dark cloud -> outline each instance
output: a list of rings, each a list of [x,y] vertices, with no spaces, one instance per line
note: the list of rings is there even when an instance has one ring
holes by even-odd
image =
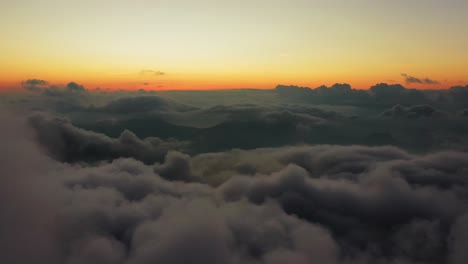
[[[217,152],[235,148],[250,149],[262,147],[273,147],[302,144],[326,144],[395,145],[414,151],[423,151],[447,149],[468,149],[468,143],[464,138],[468,130],[468,126],[462,116],[457,114],[459,110],[451,112],[445,111],[438,107],[427,105],[403,105],[379,107],[373,106],[365,109],[365,114],[346,112],[348,108],[343,108],[344,115],[309,105],[289,104],[265,106],[253,105],[222,105],[206,108],[185,111],[186,107],[173,106],[162,98],[153,99],[151,95],[142,101],[137,96],[134,101],[125,97],[100,107],[83,108],[81,112],[71,114],[74,124],[81,128],[105,134],[111,137],[119,137],[124,130],[132,131],[138,138],[155,137],[165,139],[173,137],[179,140],[191,142],[190,153]],[[109,105],[118,105],[118,108],[108,108]]]
[[[169,152],[165,158],[165,162],[162,164],[156,164],[154,171],[161,176],[166,179],[174,181],[183,181],[187,182],[196,181],[202,181],[194,176],[191,163],[190,156],[177,152]]]
[[[437,81],[432,79],[426,78],[416,78],[416,77],[405,74],[400,74],[405,78],[405,82],[409,84],[415,83],[422,84],[427,84],[431,85],[435,84],[439,84],[441,83]]]
[[[18,244],[18,250],[9,252],[2,260],[9,264],[11,259],[16,263],[29,263],[30,260],[36,263],[150,263],[155,261],[167,263],[185,263],[193,261],[207,263],[275,263],[279,260],[300,260],[307,262],[318,258],[323,263],[334,263],[337,256],[337,247],[333,239],[327,231],[321,227],[286,214],[275,204],[256,205],[239,202],[226,204],[218,199],[213,188],[199,184],[170,183],[160,178],[150,167],[133,160],[117,160],[111,163],[88,167],[61,165],[50,160],[41,164],[51,167],[47,171],[38,170],[35,164],[27,169],[36,172],[37,178],[43,180],[46,173],[67,176],[54,179],[63,187],[60,196],[54,197],[59,206],[53,214],[57,228],[54,232],[44,229],[30,240],[40,254],[28,255],[27,244]],[[42,251],[48,236],[55,242],[53,249],[59,262],[54,262]],[[12,212],[20,221],[16,223],[20,229],[27,227],[26,232],[31,230],[24,222],[19,212]],[[2,238],[11,243],[16,233],[3,233]],[[27,200],[28,206],[38,206],[41,202],[36,200]],[[8,196],[6,201],[21,199],[16,196]],[[39,221],[36,216],[28,218],[32,221]],[[42,192],[41,185],[36,185],[37,190]],[[21,197],[24,192],[14,194]],[[37,211],[27,211],[34,215]],[[20,158],[12,155],[13,160]]]
[[[392,117],[418,118],[427,117],[443,117],[447,115],[446,113],[439,111],[428,105],[417,105],[408,107],[404,107],[400,105],[395,105],[390,109],[382,113],[383,116]]]
[[[374,107],[379,105],[398,104],[425,104],[434,103],[427,93],[421,90],[412,89],[408,89],[399,84],[393,84],[381,83],[370,87],[370,90],[360,90],[352,89],[349,84],[335,84],[331,87],[323,86],[313,89],[306,87],[288,86],[280,85],[276,87],[275,91],[285,99],[302,103],[344,105],[369,106]]]
[[[48,82],[44,80],[38,79],[29,79],[23,82],[24,84],[33,85],[48,85]]]
[[[29,93],[19,98],[12,97],[8,107],[14,106],[29,118],[23,119],[14,114],[1,115],[0,146],[4,151],[0,155],[0,263],[118,263],[122,264],[159,263],[322,263],[337,264],[368,263],[397,264],[464,263],[466,257],[468,201],[468,148],[466,118],[460,115],[460,109],[466,109],[464,99],[466,87],[455,87],[447,91],[424,91],[408,89],[400,85],[377,84],[369,91],[357,91],[345,83],[314,89],[282,86],[270,91],[251,90],[191,92],[176,91],[152,93],[145,91],[88,91],[79,84],[73,83],[63,87],[49,87],[57,96],[44,96]],[[30,109],[41,109],[42,113],[31,115]]]
[[[65,86],[64,87],[52,85],[42,90],[42,95],[48,97],[54,98],[71,100],[75,101],[79,99],[76,97],[81,97],[86,95],[88,91],[86,89],[83,85],[78,84],[74,82],[70,82]]]
[[[382,110],[396,104],[407,105],[418,105],[425,104],[440,108],[446,108],[452,111],[468,107],[468,93],[464,92],[466,86],[459,86],[446,90],[426,90],[408,89],[401,85],[383,83],[374,85],[368,90],[361,90],[353,89],[348,83],[330,85],[330,87],[322,86],[315,88],[279,85],[273,90],[257,90],[253,89],[212,91],[163,91],[158,96],[201,108],[212,107],[218,105],[253,104],[259,106],[286,103],[320,105],[349,106],[353,106],[369,110],[379,106]],[[123,97],[136,95],[128,91],[118,91],[110,92],[101,91],[87,92],[83,86],[71,83],[65,87],[57,86],[32,87],[37,91],[41,87],[45,96],[58,98],[69,97],[67,98],[88,96],[87,102],[97,98],[96,93],[108,96],[101,96],[97,105]],[[416,78],[423,83],[431,83],[431,80]]]
[[[428,151],[446,149],[468,150],[468,143],[465,136],[468,131],[468,126],[459,111],[468,107],[463,87],[455,88],[445,91],[427,91],[408,89],[400,85],[379,84],[372,87],[372,91],[358,91],[345,84],[337,84],[330,87],[314,89],[299,88],[304,94],[289,97],[290,87],[267,91],[251,90],[233,91],[178,91],[162,92],[140,91],[136,92],[120,91],[111,92],[105,91],[67,92],[66,87],[57,88],[57,96],[37,96],[30,93],[24,102],[13,103],[19,109],[32,109],[55,112],[70,119],[76,127],[104,134],[112,138],[119,138],[126,129],[140,138],[157,137],[163,140],[174,139],[191,142],[189,153],[218,152],[235,148],[250,149],[262,147],[275,147],[302,144],[325,144],[394,145],[413,151]],[[399,104],[404,111],[386,111]],[[381,118],[384,112],[388,115],[396,118]],[[360,97],[361,92],[367,96]],[[244,101],[249,103],[238,104]]]
[[[467,96],[468,98],[468,85],[464,86],[455,86],[450,88],[449,91],[449,92],[452,96],[457,97],[461,99],[466,99]]]
[[[94,162],[105,160],[110,160],[122,157],[134,157],[135,159],[150,163],[161,161],[169,150],[181,150],[186,148],[188,143],[175,140],[170,140],[166,141],[153,137],[149,137],[143,140],[140,139],[131,132],[127,130],[123,131],[118,138],[111,138],[101,134],[77,128],[71,124],[68,120],[61,118],[48,116],[43,114],[38,114],[29,118],[29,121],[34,128],[40,142],[48,151],[53,157],[61,161],[70,162],[77,162],[81,161]]]
[[[153,166],[131,159],[118,159],[108,163],[77,165],[63,164],[43,156],[32,141],[16,133],[14,137],[2,130],[1,145],[10,144],[8,156],[2,157],[2,175],[15,175],[15,191],[2,191],[2,211],[15,221],[5,222],[2,238],[12,250],[2,252],[2,262],[29,263],[128,263],[134,264],[160,262],[167,263],[331,263],[463,263],[465,255],[466,231],[468,154],[459,152],[443,152],[424,155],[413,155],[394,147],[330,146],[297,147],[205,154],[193,157],[174,152],[168,154],[164,163]],[[219,186],[201,183],[191,176],[197,174],[201,181],[209,180],[200,169],[210,173],[215,177],[228,171]],[[33,193],[44,193],[44,187],[59,188],[50,201],[46,195],[37,199]],[[53,216],[55,229],[35,228],[42,219],[49,220]],[[14,243],[24,233],[32,243]],[[31,184],[20,184],[17,179],[24,179]],[[27,157],[28,167],[19,165]],[[18,131],[15,125],[10,131]],[[10,228],[12,222],[17,228]]]
[[[450,247],[449,255],[449,259],[450,263],[455,264],[460,264],[465,262],[468,256],[468,252],[465,250],[468,243],[468,213],[459,217],[456,221],[451,230],[451,234],[449,242],[449,249]]]
[[[391,84],[381,83],[371,87],[370,90],[372,93],[376,102],[380,104],[408,104],[412,105],[419,104],[423,104],[431,102],[427,96],[423,91],[414,89],[408,89],[403,86],[399,84]]]
[[[84,92],[87,90],[84,88],[85,87],[74,82],[71,82],[67,84],[66,88],[69,92],[76,93]]]
[[[423,83],[428,84],[440,84],[440,83],[439,81],[427,78],[423,78],[425,79],[422,79]]]
[[[306,101],[314,103],[330,103],[334,104],[338,103],[343,104],[349,104],[366,102],[370,99],[370,95],[367,91],[359,90],[352,89],[349,84],[343,83],[345,84],[335,84],[331,87],[323,86],[313,89],[306,87],[290,86],[278,85],[275,90],[282,96],[284,96],[287,98],[293,99],[301,101]]]
[[[319,147],[297,152],[289,151],[282,156],[295,164],[269,176],[235,177],[225,182],[219,189],[225,198],[232,201],[247,197],[252,203],[261,204],[271,199],[278,202],[286,212],[325,226],[332,232],[344,251],[353,255],[362,249],[373,250],[374,254],[405,258],[409,261],[420,261],[424,263],[441,262],[446,256],[446,240],[449,235],[445,224],[452,221],[465,210],[466,199],[458,200],[455,193],[466,184],[463,173],[449,172],[448,168],[466,168],[468,155],[461,153],[447,153],[424,157],[413,157],[396,150],[382,148],[378,149],[354,147]],[[449,165],[443,163],[457,156],[455,162]],[[392,244],[387,244],[388,236],[394,236]],[[424,239],[424,247],[417,246],[420,239]]]
[[[373,86],[368,90],[360,90],[352,89],[348,84],[336,84],[330,87],[322,86],[314,89],[306,87],[290,86],[278,85],[274,91],[280,96],[282,101],[306,104],[352,105],[360,107],[365,107],[369,109],[377,107],[388,107],[395,104],[410,105],[416,105],[425,104],[453,110],[460,107],[464,107],[468,106],[468,91],[465,86],[459,86],[453,87],[448,90],[425,90],[409,89],[399,84],[394,84],[380,83]],[[403,75],[407,77],[410,83],[433,84],[438,84],[438,82],[427,78],[423,79],[416,78],[408,75]]]
[[[22,82],[21,85],[23,88],[29,91],[33,92],[37,92],[41,91],[41,88],[39,87],[43,86],[48,85],[48,82],[44,80],[40,79],[29,79],[27,80]]]
[[[58,196],[57,192],[60,188],[50,170],[51,160],[42,154],[36,144],[34,144],[33,134],[22,119],[17,118],[14,114],[1,111],[0,120],[2,124],[0,131],[0,175],[0,263],[23,263],[56,264],[60,263],[58,246],[55,234],[57,225],[56,218],[58,214],[57,207],[61,204],[57,202]]]
[[[69,83],[65,86],[50,85],[47,81],[39,79],[29,79],[22,82],[21,85],[24,89],[34,92],[39,93],[44,96],[48,97],[59,98],[78,96],[82,96],[87,93],[86,88],[82,85],[72,82]]]

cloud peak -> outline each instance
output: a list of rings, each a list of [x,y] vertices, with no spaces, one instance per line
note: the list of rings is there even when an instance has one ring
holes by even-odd
[[[21,86],[25,89],[32,92],[36,92],[40,91],[40,88],[37,86],[44,86],[49,84],[46,80],[38,79],[29,79],[22,82],[21,81]]]

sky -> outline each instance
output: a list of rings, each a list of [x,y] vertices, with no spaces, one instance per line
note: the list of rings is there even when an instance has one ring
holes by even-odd
[[[192,0],[151,1],[147,0],[88,1],[40,0],[17,0],[13,1],[0,1],[0,91],[18,87],[22,80],[42,79],[54,84],[62,84],[75,81],[89,88],[136,89],[205,89],[228,88],[272,88],[279,84],[290,84],[313,87],[345,82],[356,88],[364,89],[381,82],[406,84],[411,87],[422,89],[446,88],[468,83],[468,21],[465,17],[468,10],[468,0],[394,0],[390,1],[360,0],[339,1],[329,0],[240,0],[236,1]],[[413,82],[406,76],[433,81]]]
[[[468,0],[371,0],[308,0],[192,1],[0,0],[0,264],[147,264],[151,263],[256,264],[467,264],[468,255],[468,55]]]

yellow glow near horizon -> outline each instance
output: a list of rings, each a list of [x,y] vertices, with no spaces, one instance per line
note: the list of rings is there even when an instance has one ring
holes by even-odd
[[[439,88],[468,83],[468,22],[464,17],[468,11],[468,0],[435,1],[397,0],[389,1],[354,0],[348,1],[303,0],[283,1],[278,0],[202,1],[179,0],[167,1],[156,0],[114,1],[14,0],[0,2],[0,73],[0,90],[15,86],[24,79],[37,78],[56,83],[74,81],[85,84],[88,88],[105,87],[131,89],[144,88],[189,89],[238,88],[246,87],[271,88],[278,83],[314,86],[345,81],[357,88],[366,88],[378,82],[404,82],[400,74],[405,73],[414,76],[438,80],[441,85],[407,85],[420,88]],[[165,75],[140,74],[144,70],[162,71]]]

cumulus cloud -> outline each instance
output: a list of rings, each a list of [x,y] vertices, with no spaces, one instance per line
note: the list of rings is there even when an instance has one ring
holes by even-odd
[[[218,106],[199,109],[151,95],[143,97],[140,92],[137,97],[124,97],[98,107],[73,107],[70,103],[60,109],[70,109],[60,114],[67,116],[76,127],[100,133],[112,138],[119,138],[126,129],[139,138],[156,137],[168,142],[173,138],[179,141],[192,143],[184,150],[192,153],[217,152],[235,148],[252,149],[260,147],[273,147],[303,144],[346,144],[377,145],[393,145],[416,151],[423,151],[447,149],[468,149],[468,142],[464,139],[468,126],[458,110],[451,113],[429,105],[395,106],[391,108],[375,108],[360,116],[344,115],[312,106],[283,104],[270,106],[244,105]]]
[[[183,181],[187,182],[196,181],[201,181],[200,177],[197,179],[193,172],[191,163],[190,156],[177,152],[171,151],[166,155],[165,160],[163,164],[156,164],[154,170],[158,174],[164,178],[175,181]]]
[[[467,148],[468,142],[464,139],[468,128],[465,118],[459,114],[464,107],[465,86],[445,91],[422,91],[408,89],[400,85],[377,84],[371,91],[358,91],[345,84],[317,88],[279,87],[273,91],[169,92],[165,93],[88,91],[79,84],[73,83],[57,88],[58,96],[41,96],[32,93],[12,103],[29,117],[23,118],[13,114],[1,115],[0,146],[0,213],[0,263],[118,263],[122,264],[159,263],[328,263],[332,264],[387,263],[427,264],[432,263],[465,263],[467,238],[468,153],[454,150]],[[77,97],[84,99],[63,111],[53,106],[59,101],[68,106]],[[372,141],[395,146],[370,147],[354,144],[368,144]],[[32,114],[22,105],[43,109],[44,113]],[[425,148],[408,151],[395,145],[410,149],[417,144]],[[359,107],[349,107],[359,101],[364,103]],[[340,114],[329,110],[342,109]],[[346,144],[340,146],[321,143]]]
[[[154,263],[272,263],[463,263],[465,254],[466,234],[468,154],[454,151],[425,154],[412,154],[395,147],[333,146],[327,145],[229,151],[192,156],[170,151],[160,163],[146,164],[132,158],[118,159],[102,163],[65,164],[56,155],[54,160],[42,154],[34,139],[34,133],[24,135],[17,131],[28,131],[24,124],[1,130],[0,144],[7,150],[0,159],[3,185],[1,208],[2,245],[11,249],[0,253],[1,261],[7,263]],[[37,121],[30,121],[36,130],[39,122],[47,122],[41,127],[50,129],[46,134],[56,137],[68,135],[64,141],[75,141],[69,133],[88,134],[79,136],[95,140],[98,135],[73,129],[66,121],[35,117]],[[2,125],[9,119],[19,122],[19,117],[2,115]],[[47,223],[54,218],[53,229]],[[92,153],[99,152],[94,146]]]
[[[449,260],[451,264],[460,264],[465,262],[468,257],[468,253],[465,249],[468,242],[468,213],[459,217],[456,221],[451,230],[451,234],[449,244],[450,251],[449,254]]]
[[[428,85],[440,84],[440,82],[439,81],[427,78],[419,78],[412,76],[411,76],[407,74],[402,74],[400,75],[404,77],[406,83],[411,84],[415,83],[422,84],[430,84]]]
[[[327,227],[341,246],[344,254],[363,254],[362,249],[369,254],[392,256],[397,259],[407,259],[408,263],[420,261],[424,263],[445,262],[448,233],[444,223],[451,222],[465,211],[466,200],[456,198],[459,194],[467,191],[458,189],[466,183],[465,175],[468,158],[465,153],[441,153],[424,156],[413,156],[394,148],[340,147],[330,146],[285,149],[275,153],[285,168],[271,174],[258,174],[254,177],[235,176],[226,181],[218,188],[225,200],[236,201],[247,198],[255,204],[262,204],[272,199],[278,202],[285,212]],[[424,239],[424,247],[419,246],[420,239]],[[387,244],[388,237],[392,237],[392,244]],[[446,164],[450,159],[454,163]],[[272,160],[267,164],[276,164]],[[458,168],[451,172],[449,168]]]
[[[39,87],[43,86],[48,85],[48,82],[46,80],[38,79],[30,79],[23,81],[21,84],[22,87],[27,90],[33,92],[37,92],[41,91],[41,88]]]
[[[71,92],[64,87],[51,89],[51,96],[40,96],[29,94],[20,100],[15,98],[12,104],[19,109],[30,109],[48,111],[70,119],[75,126],[88,130],[101,133],[113,138],[118,138],[126,129],[141,139],[148,137],[157,137],[165,141],[171,138],[192,143],[187,151],[191,153],[216,152],[237,148],[250,149],[261,147],[273,147],[302,144],[336,144],[393,145],[414,151],[424,151],[446,149],[468,149],[468,142],[465,138],[468,127],[460,111],[468,107],[464,87],[456,87],[447,91],[428,91],[408,89],[400,85],[379,84],[372,87],[371,91],[358,91],[345,84],[338,84],[331,86],[314,89],[298,88],[301,92],[296,96],[288,96],[293,89],[289,87],[279,87],[275,90],[189,91],[156,92],[99,91]],[[384,112],[394,118],[381,118]],[[401,105],[400,111],[394,105]]]
[[[336,84],[330,87],[325,86],[321,86],[315,89],[306,87],[278,85],[275,89],[276,93],[281,96],[281,101],[291,101],[296,103],[344,105],[353,105],[361,107],[376,106],[386,106],[398,104],[409,105],[426,104],[446,108],[453,110],[453,107],[464,107],[468,106],[468,91],[465,86],[459,86],[453,87],[447,90],[435,90],[430,91],[426,90],[409,89],[400,84],[394,84],[380,83],[373,86],[368,90],[360,90],[354,89],[347,84]],[[418,78],[404,74],[407,84],[417,83],[431,85],[440,83],[438,81],[427,78]]]
[[[74,82],[71,82],[67,84],[66,89],[67,90],[71,92],[76,92],[74,93],[79,92],[77,93],[81,92],[85,92],[87,90],[84,88],[85,87]]]
[[[365,91],[361,90],[352,89],[350,85],[345,83],[341,84],[337,83],[329,87],[323,85],[317,88],[313,89],[306,87],[291,86],[279,85],[276,87],[275,91],[286,98],[316,103],[350,104],[360,103],[365,102],[371,99],[369,93]]]
[[[24,84],[35,85],[47,85],[48,83],[47,81],[40,79],[29,79],[23,82]]]
[[[50,85],[46,80],[38,79],[29,79],[22,82],[21,85],[26,90],[37,93],[46,97],[55,98],[64,98],[68,97],[69,98],[78,96],[82,96],[88,92],[84,86],[79,84],[75,82],[69,82],[66,86],[54,85]]]
[[[77,162],[81,161],[94,162],[105,160],[110,160],[122,157],[132,157],[147,163],[152,163],[163,160],[166,153],[170,150],[182,150],[186,148],[188,143],[175,140],[170,140],[166,141],[153,137],[149,137],[143,140],[140,139],[131,132],[127,130],[123,131],[118,138],[112,138],[95,132],[83,130],[72,125],[68,120],[43,114],[37,114],[30,117],[29,121],[37,135],[40,143],[45,147],[51,156],[61,161],[68,162]]]
[[[58,86],[51,86],[45,89],[43,89],[42,94],[46,96],[52,97],[56,97],[73,96],[81,95],[87,92],[86,88],[82,85],[78,84],[74,82],[69,82],[66,86],[62,87]]]

